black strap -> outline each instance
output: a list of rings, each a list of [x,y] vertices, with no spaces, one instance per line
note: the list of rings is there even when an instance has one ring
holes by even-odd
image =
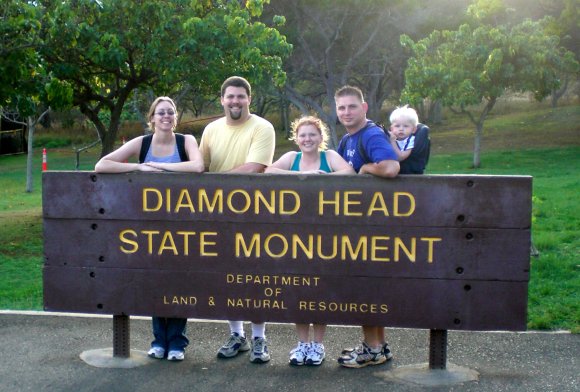
[[[179,154],[180,158],[182,162],[189,160],[187,153],[185,149],[185,136],[179,133],[175,133],[176,141]],[[151,144],[153,134],[150,134],[143,137],[140,152],[139,159],[139,163],[144,163],[146,156]]]
[[[359,155],[362,157],[364,164],[368,163],[372,163],[369,157],[363,144],[363,137],[362,133],[361,134],[358,139],[357,148]],[[360,132],[363,132],[372,127],[375,126],[379,127],[383,132],[388,141],[388,136],[385,131],[383,127],[378,125],[373,122],[369,120],[364,128],[359,131]]]
[[[154,134],[150,134],[143,137],[140,152],[139,159],[139,163],[144,163],[147,153],[150,147],[153,135]]]
[[[366,124],[362,129],[356,133],[359,134],[357,146],[357,150],[359,154],[363,160],[363,162],[368,163],[369,159],[362,143],[362,133],[373,126],[378,126],[370,120],[368,120]],[[346,140],[351,136],[347,133],[341,139],[338,146],[337,151],[342,157],[344,150],[346,147]]]
[[[183,162],[189,160],[188,156],[185,149],[185,137],[183,134],[179,133],[175,133],[177,146],[181,161]]]

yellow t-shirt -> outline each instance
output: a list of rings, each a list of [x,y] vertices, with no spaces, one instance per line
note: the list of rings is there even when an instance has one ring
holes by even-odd
[[[275,132],[272,124],[259,116],[252,114],[244,124],[237,126],[230,126],[225,123],[227,118],[223,117],[208,124],[204,130],[200,143],[200,150],[203,156],[205,167],[209,168],[209,172],[222,172],[230,170],[245,163],[259,163],[265,165],[270,165],[273,159],[275,147]]]

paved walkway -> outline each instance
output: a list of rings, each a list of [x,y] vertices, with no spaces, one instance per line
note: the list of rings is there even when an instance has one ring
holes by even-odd
[[[146,358],[145,365],[132,368],[102,368],[89,365],[79,357],[83,353],[112,347],[112,317],[84,317],[80,315],[57,315],[49,313],[15,313],[0,311],[0,391],[151,391],[160,392],[183,391],[303,391],[307,392],[332,391],[509,391],[580,391],[580,335],[565,333],[448,332],[448,370],[442,376],[452,374],[457,368],[475,373],[477,380],[458,383],[452,380],[439,386],[425,386],[422,381],[400,376],[408,372],[425,372],[428,359],[429,332],[424,330],[388,329],[389,339],[395,358],[387,364],[359,369],[345,369],[337,365],[336,358],[343,346],[355,343],[360,337],[360,328],[329,326],[326,339],[327,359],[320,367],[292,367],[288,365],[288,351],[297,343],[292,325],[268,324],[267,331],[272,359],[268,364],[258,365],[250,363],[247,354],[228,360],[216,359],[216,351],[230,333],[226,322],[194,321],[188,322],[188,335],[193,343],[187,348],[185,361],[177,363]],[[130,318],[131,348],[138,358],[147,350],[151,339],[150,321],[142,318]],[[444,382],[446,377],[436,377]]]

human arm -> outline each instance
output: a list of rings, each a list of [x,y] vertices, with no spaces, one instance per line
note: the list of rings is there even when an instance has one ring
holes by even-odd
[[[290,170],[293,162],[294,162],[297,153],[295,151],[291,151],[284,154],[275,162],[264,170],[265,173],[286,174],[297,174],[300,172]]]
[[[395,160],[384,160],[377,163],[368,163],[363,165],[359,170],[359,174],[369,174],[380,177],[385,178],[391,178],[396,177],[399,172],[400,168],[399,162]]]
[[[204,166],[203,159],[194,136],[192,135],[184,135],[185,139],[185,149],[189,160],[181,162],[170,163],[160,162],[147,162],[145,165],[164,171],[181,172],[194,172],[198,173],[203,172],[205,168]]]
[[[330,150],[326,150],[326,158],[330,167],[331,167],[332,171],[330,174],[337,175],[345,175],[356,174],[356,173],[352,166],[346,162],[336,151]]]
[[[408,158],[411,153],[413,149],[414,148],[409,148],[405,151],[401,151],[397,143],[397,141],[396,136],[390,134],[390,137],[389,135],[391,145],[396,155],[399,162],[404,160]]]
[[[148,166],[145,164],[127,162],[128,158],[139,156],[143,137],[141,136],[135,138],[124,144],[116,150],[101,158],[95,165],[95,171],[99,173],[123,173],[137,171],[162,171],[159,169]]]

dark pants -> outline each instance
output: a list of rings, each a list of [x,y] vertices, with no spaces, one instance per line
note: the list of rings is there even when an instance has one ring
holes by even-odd
[[[190,343],[185,334],[187,319],[183,318],[165,318],[153,317],[152,322],[154,338],[155,338],[151,344],[152,347],[160,347],[165,348],[166,352],[174,350],[180,351],[184,351],[186,346]]]

